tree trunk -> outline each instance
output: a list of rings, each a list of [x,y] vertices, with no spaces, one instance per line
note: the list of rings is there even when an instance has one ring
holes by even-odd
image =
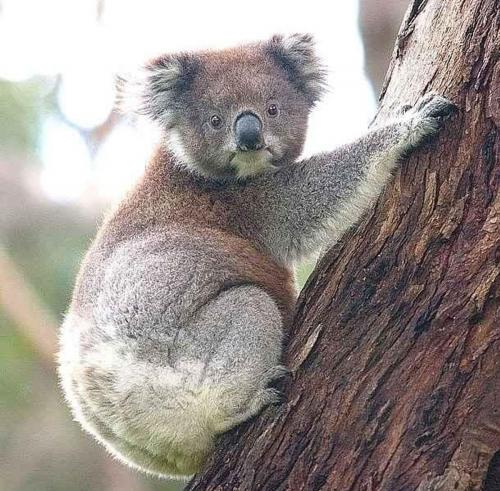
[[[498,281],[500,249],[499,147],[498,128],[500,117],[500,78],[499,47],[500,9],[499,0],[415,0],[410,7],[402,27],[382,95],[382,104],[376,120],[383,121],[396,105],[415,102],[421,94],[432,89],[450,98],[461,108],[437,140],[406,161],[369,216],[328,253],[319,266],[300,297],[284,358],[293,375],[283,385],[287,401],[281,406],[267,409],[261,416],[222,437],[219,448],[203,473],[190,483],[189,490],[389,490],[500,490],[500,428],[500,335]]]

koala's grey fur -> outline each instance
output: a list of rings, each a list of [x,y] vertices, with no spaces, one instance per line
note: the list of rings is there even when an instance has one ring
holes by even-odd
[[[452,104],[435,94],[422,98],[415,107],[355,142],[334,151],[297,162],[304,143],[308,112],[321,95],[325,74],[314,53],[311,36],[295,35],[223,51],[164,56],[146,65],[140,79],[126,82],[125,90],[134,92],[132,101],[136,111],[151,118],[164,129],[165,138],[138,185],[104,223],[84,261],[61,335],[60,372],[63,387],[76,419],[117,457],[143,470],[160,475],[185,476],[198,471],[213,447],[216,436],[254,415],[277,397],[268,382],[282,373],[280,357],[283,334],[292,312],[296,295],[292,270],[294,262],[340,237],[376,199],[401,156],[438,131],[442,118],[451,112]],[[234,119],[249,111],[260,119],[265,148],[251,152],[238,150],[234,134]],[[214,113],[224,122],[217,130],[209,124]],[[266,113],[271,103],[279,108],[277,116]]]

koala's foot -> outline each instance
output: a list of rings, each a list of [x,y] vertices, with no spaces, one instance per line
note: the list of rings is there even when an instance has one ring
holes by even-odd
[[[258,391],[248,404],[243,411],[233,414],[229,417],[217,423],[215,430],[218,433],[223,433],[260,413],[263,408],[271,404],[277,404],[283,402],[283,396],[278,390],[271,388],[265,388]]]
[[[403,106],[402,111],[404,114],[403,118],[409,123],[408,130],[407,143],[409,147],[416,147],[422,144],[429,138],[437,134],[442,127],[445,120],[449,118],[452,114],[456,112],[457,108],[452,102],[445,98],[434,93],[428,93],[419,100],[413,107]]]
[[[267,370],[267,371],[265,375],[266,379],[270,382],[277,380],[282,379],[289,376],[291,372],[286,366],[282,365],[277,365]]]

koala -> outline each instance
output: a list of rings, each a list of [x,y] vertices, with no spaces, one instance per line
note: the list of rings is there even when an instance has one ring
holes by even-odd
[[[123,83],[124,105],[156,123],[163,136],[139,183],[104,221],[80,268],[72,300],[61,330],[59,364],[61,384],[75,419],[116,457],[135,468],[160,476],[183,477],[200,471],[218,436],[253,416],[279,396],[269,384],[286,370],[281,364],[282,343],[292,316],[296,295],[293,266],[325,244],[337,241],[374,202],[402,157],[438,131],[454,107],[447,99],[434,94],[424,96],[412,108],[396,113],[392,121],[371,131],[351,144],[300,161],[309,114],[325,89],[325,71],[315,54],[312,36],[294,34],[225,50],[165,55],[149,61],[136,76]]]

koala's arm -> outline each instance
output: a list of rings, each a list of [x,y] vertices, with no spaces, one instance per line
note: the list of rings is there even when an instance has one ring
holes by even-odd
[[[353,143],[327,153],[319,154],[271,174],[260,177],[247,186],[244,199],[248,200],[244,213],[250,220],[259,241],[277,257],[284,262],[292,262],[303,257],[324,245],[330,244],[339,239],[344,232],[358,220],[380,193],[401,157],[420,144],[425,138],[438,132],[444,118],[454,110],[454,106],[446,99],[432,94],[422,98],[416,106],[386,125],[373,130]]]

